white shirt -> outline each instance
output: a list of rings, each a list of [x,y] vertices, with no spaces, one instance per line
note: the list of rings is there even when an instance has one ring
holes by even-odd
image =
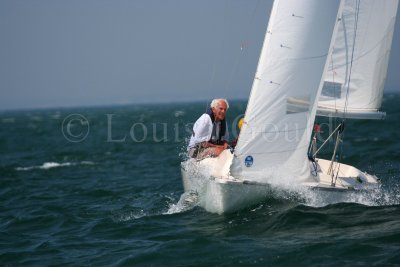
[[[193,133],[191,136],[190,141],[188,146],[188,150],[194,147],[198,144],[202,142],[208,141],[211,139],[213,128],[213,124],[211,118],[208,114],[203,114],[195,123],[193,127]],[[222,138],[222,140],[227,140],[228,136],[228,130],[226,126],[226,128],[225,134]]]

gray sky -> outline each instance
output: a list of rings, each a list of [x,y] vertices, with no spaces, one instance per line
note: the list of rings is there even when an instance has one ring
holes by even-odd
[[[0,109],[10,109],[121,104],[151,102],[171,102],[208,99],[221,96],[231,99],[247,99],[256,67],[272,3],[266,0],[77,0],[62,1],[57,0],[0,0]],[[400,53],[398,49],[400,41],[400,23],[397,19],[385,91],[400,91]]]

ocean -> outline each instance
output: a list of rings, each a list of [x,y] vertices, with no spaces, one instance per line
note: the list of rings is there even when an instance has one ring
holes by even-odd
[[[193,122],[205,111],[207,102],[167,104],[131,105],[124,106],[6,111],[0,112],[0,265],[7,266],[400,266],[400,105],[400,94],[386,93],[382,109],[388,113],[384,121],[346,121],[345,138],[341,147],[341,157],[343,162],[378,176],[383,181],[379,194],[352,202],[317,205],[298,197],[268,197],[262,202],[234,213],[222,215],[208,213],[193,202],[182,201],[183,190],[179,165],[185,156],[185,149]],[[245,110],[245,101],[232,101],[227,117],[232,139],[237,134],[236,123]],[[325,129],[321,140],[328,135],[333,120],[319,119]],[[323,151],[321,157],[330,158],[328,151]]]

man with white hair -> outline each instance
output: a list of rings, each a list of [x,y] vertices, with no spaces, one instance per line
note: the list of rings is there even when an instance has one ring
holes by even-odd
[[[225,116],[230,103],[225,99],[215,99],[211,102],[210,109],[199,118],[195,123],[193,127],[193,130],[188,147],[189,156],[193,158],[202,159],[206,157],[217,157],[222,151],[228,147],[227,141],[228,135],[227,122],[226,124]]]

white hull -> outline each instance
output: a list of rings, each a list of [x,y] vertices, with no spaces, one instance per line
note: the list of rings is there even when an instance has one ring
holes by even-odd
[[[210,212],[219,214],[233,212],[260,202],[268,197],[273,197],[276,192],[277,185],[273,185],[267,182],[263,183],[255,182],[250,179],[238,179],[229,175],[229,169],[233,156],[229,150],[225,150],[218,158],[209,158],[199,161],[192,159],[182,163],[181,168],[183,183],[185,192],[196,192],[199,196],[199,206]],[[329,169],[330,161],[318,158],[317,173],[311,163],[310,179],[298,185],[306,190],[321,191],[318,195],[323,197],[323,201],[320,205],[332,203],[351,201],[349,197],[367,190],[375,189],[379,187],[379,181],[375,176],[364,173],[357,169],[349,165],[334,163],[334,170],[339,167],[339,171],[334,171],[335,175],[337,173],[336,183],[332,185],[332,176],[327,174]]]
[[[260,202],[268,196],[271,191],[269,185],[260,185],[246,184],[239,180],[214,178],[210,176],[210,179],[204,181],[204,185],[201,187],[191,187],[190,180],[195,179],[205,179],[202,177],[189,177],[187,172],[182,169],[182,174],[185,192],[195,191],[199,196],[199,206],[210,212],[219,214],[233,212],[244,208],[256,203]]]

